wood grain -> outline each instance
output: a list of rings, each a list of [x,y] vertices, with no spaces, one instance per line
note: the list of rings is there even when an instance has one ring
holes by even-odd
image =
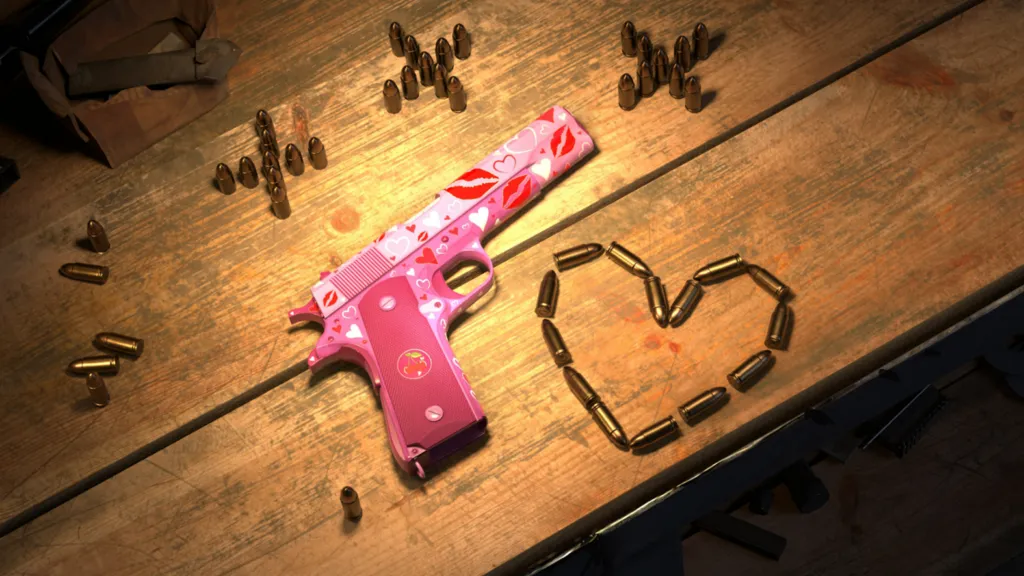
[[[294,215],[284,223],[270,218],[266,195],[243,189],[226,198],[211,187],[214,164],[256,151],[250,119],[257,104],[249,99],[234,128],[211,140],[170,140],[120,170],[95,173],[29,162],[23,182],[0,200],[18,207],[1,212],[14,229],[42,212],[49,216],[30,233],[12,237],[0,253],[0,260],[12,281],[1,287],[3,324],[19,330],[6,333],[1,347],[0,454],[9,465],[0,477],[0,518],[8,518],[300,361],[316,340],[311,333],[286,328],[284,311],[301,304],[320,270],[335,267],[390,225],[411,215],[420,205],[552,103],[562,103],[579,116],[597,141],[600,153],[486,246],[496,256],[613,194],[881,46],[927,22],[952,3],[916,2],[881,11],[871,4],[804,7],[756,2],[671,4],[628,13],[660,43],[669,43],[682,24],[701,17],[727,35],[711,59],[696,66],[706,90],[719,95],[700,115],[685,114],[679,102],[660,92],[628,114],[618,109],[614,91],[616,76],[634,65],[618,53],[617,23],[628,17],[624,8],[597,4],[571,10],[536,1],[491,2],[395,8],[393,14],[423,39],[444,33],[452,21],[466,21],[475,37],[474,55],[454,68],[469,89],[469,111],[457,117],[426,93],[396,116],[386,114],[379,101],[380,80],[395,73],[400,62],[384,49],[384,21],[366,22],[359,6],[346,14],[349,27],[329,28],[341,16],[328,14],[301,46],[345,53],[330,79],[310,86],[311,78],[280,71],[304,57],[287,51],[271,62],[250,89],[272,103],[282,144],[317,133],[327,145],[331,166],[288,181]],[[90,351],[93,334],[110,329],[146,338],[147,353],[108,382],[114,401],[99,413],[84,402],[81,382],[60,374],[67,362]],[[78,259],[111,265],[113,279],[103,288],[75,283],[56,276],[60,264]],[[87,219],[96,216],[106,225],[114,248],[101,258],[73,247]],[[54,177],[66,179],[60,186],[93,190],[91,204],[77,203],[75,194],[47,204]],[[289,20],[318,16],[323,7],[300,4],[284,12]],[[259,23],[260,40],[281,32]],[[593,27],[594,22],[609,22],[610,31]],[[283,86],[276,94],[262,83]],[[244,58],[240,76],[249,78]]]
[[[8,571],[146,572],[345,573],[473,573],[491,569],[677,463],[700,457],[707,446],[764,431],[832,390],[816,383],[1022,264],[1013,248],[1024,239],[1024,141],[1015,114],[1024,104],[1024,75],[1015,36],[1024,19],[1018,2],[988,2],[924,35],[500,266],[497,290],[453,335],[453,345],[490,420],[490,440],[424,483],[400,475],[390,461],[379,413],[365,380],[354,372],[293,379],[3,539],[0,551]],[[568,391],[544,348],[532,310],[537,284],[555,250],[580,242],[614,239],[639,252],[675,291],[699,264],[736,251],[776,272],[795,289],[796,326],[791,347],[761,384],[733,398],[722,411],[658,452],[641,457],[617,451],[606,441]],[[760,347],[773,301],[746,279],[711,287],[694,316],[680,330],[659,330],[648,316],[640,283],[604,260],[562,275],[562,299],[556,320],[583,371],[629,431],[637,431],[705,388],[724,383],[724,373]],[[336,493],[346,483],[360,491],[365,515],[358,525],[342,521]]]

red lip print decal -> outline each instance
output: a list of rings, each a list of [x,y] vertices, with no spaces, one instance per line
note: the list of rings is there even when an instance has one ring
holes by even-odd
[[[428,235],[425,231],[421,231],[421,233],[417,236],[418,241],[423,242],[427,240],[428,236]]]
[[[410,233],[415,232],[416,226],[415,224],[411,224],[413,225],[409,225],[405,226],[406,230],[408,230]]]
[[[514,209],[519,207],[529,198],[532,188],[532,183],[528,175],[524,174],[510,180],[503,189],[503,200],[502,204],[505,209]]]
[[[569,153],[573,148],[575,144],[575,138],[567,126],[563,126],[556,130],[552,137],[551,145],[555,158],[563,156]]]
[[[417,257],[415,260],[416,263],[425,264],[438,264],[434,252],[429,248],[425,248],[421,256]]]
[[[494,186],[498,179],[495,175],[485,170],[478,168],[474,168],[464,174],[455,182],[445,190],[457,198],[465,200],[477,199],[481,197]]]
[[[554,108],[551,108],[536,119],[550,122],[554,124]]]
[[[447,231],[453,235],[458,235],[458,228],[456,227],[456,228],[450,229]]]
[[[330,290],[324,297],[324,304],[329,307],[337,303],[338,299],[338,296],[335,290]]]

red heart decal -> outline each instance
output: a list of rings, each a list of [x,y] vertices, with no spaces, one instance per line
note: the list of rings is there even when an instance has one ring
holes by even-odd
[[[485,170],[478,168],[474,168],[464,174],[445,190],[455,197],[464,200],[470,200],[480,198],[497,183],[498,179],[495,175]]]
[[[575,138],[567,127],[563,126],[555,131],[552,137],[551,144],[555,158],[563,156],[569,153],[573,148],[575,144]]]
[[[541,120],[549,122],[554,123],[554,108],[547,109],[547,111],[537,118],[537,120]]]
[[[445,243],[448,242],[449,238],[446,236],[442,236],[441,241],[441,242]]]
[[[503,189],[503,208],[512,210],[519,207],[528,199],[532,190],[532,182],[528,175],[524,174],[510,180]]]
[[[410,232],[414,232],[416,228],[416,225],[414,224],[410,225],[405,226],[406,230],[407,230]]]
[[[425,248],[421,256],[417,257],[415,260],[416,263],[425,264],[438,264],[434,252],[429,248]]]
[[[334,325],[336,326],[332,326],[331,329],[338,333],[342,332],[341,331],[341,326],[339,325]]]
[[[362,344],[367,344],[368,340],[364,340],[366,339],[362,340]]]
[[[488,203],[495,203],[495,199],[493,197],[489,199]]]
[[[420,298],[421,300],[425,300],[427,299],[427,295],[426,294],[422,294]]]
[[[396,260],[396,257],[395,256],[391,256],[390,258],[392,261]]]
[[[444,220],[449,220],[451,219],[450,216],[446,215],[444,218]]]
[[[312,312],[318,311],[317,310],[317,306],[315,302],[314,302],[309,306],[309,310]]]
[[[458,228],[456,227],[452,229],[447,230],[449,231],[448,232],[454,235],[458,235]]]
[[[427,240],[428,236],[427,232],[423,231],[421,231],[417,238],[420,242],[423,242]]]

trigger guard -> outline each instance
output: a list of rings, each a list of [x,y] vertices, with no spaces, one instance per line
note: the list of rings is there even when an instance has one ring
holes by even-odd
[[[432,281],[435,290],[440,296],[449,299],[452,303],[453,312],[457,312],[470,305],[492,287],[494,280],[493,264],[488,256],[482,249],[474,248],[468,248],[458,251],[451,260],[452,264],[447,268],[440,268],[434,273]],[[487,271],[487,277],[485,281],[467,294],[460,294],[450,288],[444,278],[444,271],[453,268],[459,263],[469,260],[483,264]]]

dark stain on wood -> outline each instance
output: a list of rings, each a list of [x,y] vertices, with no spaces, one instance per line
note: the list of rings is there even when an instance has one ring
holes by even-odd
[[[1013,111],[1006,109],[1002,109],[999,113],[999,118],[1003,121],[1009,123],[1013,121],[1015,115]]]
[[[905,46],[901,50],[895,51],[883,58],[877,60],[865,68],[869,74],[889,84],[916,89],[923,89],[928,91],[949,89],[957,84],[948,71],[934,63],[926,54],[911,46]]]
[[[292,121],[294,133],[297,140],[296,144],[300,150],[305,150],[304,146],[308,141],[310,137],[309,130],[309,116],[307,110],[301,105],[296,103],[292,107]]]
[[[662,341],[658,335],[654,334],[650,334],[644,339],[644,344],[647,349],[655,350],[661,347]]]
[[[339,232],[344,233],[350,232],[359,228],[360,217],[358,212],[348,206],[343,206],[335,211],[332,217],[331,222],[332,227]]]

